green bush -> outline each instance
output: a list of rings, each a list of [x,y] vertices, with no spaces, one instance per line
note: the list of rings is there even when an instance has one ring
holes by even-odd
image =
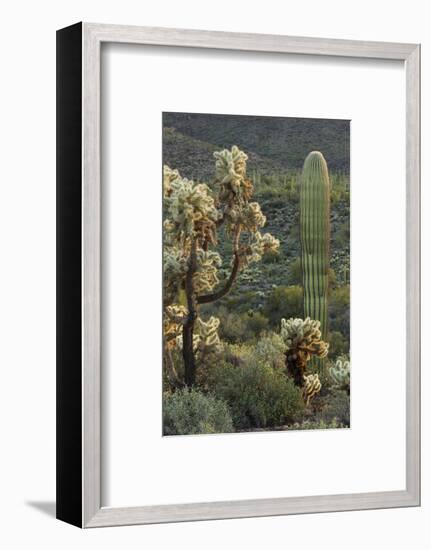
[[[330,422],[336,420],[346,426],[350,426],[350,398],[347,392],[343,390],[333,390],[326,398],[322,410],[318,413],[319,419],[325,422]]]
[[[230,313],[225,307],[219,311],[220,326],[219,324],[219,334],[221,339],[233,343],[244,340],[247,333],[247,320],[242,314],[234,313]]]
[[[293,286],[279,286],[273,289],[269,295],[263,310],[263,313],[268,317],[270,325],[273,327],[279,327],[282,318],[294,318],[303,316],[303,291],[302,287],[298,285]]]
[[[283,260],[282,256],[279,251],[270,251],[266,253],[265,254],[262,259],[262,263],[265,264],[281,263]]]
[[[282,371],[274,369],[267,363],[260,361],[255,357],[249,356],[247,360],[235,366],[229,363],[220,364],[216,369],[214,391],[215,395],[228,403],[236,430],[245,430],[253,428],[263,428],[283,425],[295,420],[304,407],[302,396],[300,391]]]
[[[259,336],[262,332],[268,328],[269,321],[263,314],[258,311],[252,311],[247,313],[246,325],[247,327],[247,334],[252,337]]]
[[[217,356],[216,360],[208,364],[213,371],[219,363],[227,363],[236,366],[256,360],[262,363],[267,363],[275,369],[285,369],[285,357],[284,353],[286,348],[283,340],[280,335],[273,332],[265,332],[260,337],[256,343],[250,342],[246,343],[242,342],[233,344],[231,343],[225,343],[224,348],[221,353]]]
[[[339,287],[333,290],[330,297],[329,306],[329,326],[331,331],[340,332],[348,341],[350,336],[350,285]]]
[[[252,310],[242,313],[236,311],[233,313],[224,307],[218,310],[217,315],[220,320],[219,333],[220,337],[226,342],[235,343],[252,339],[260,335],[263,331],[267,329],[269,324],[268,320],[261,312]]]
[[[297,257],[289,264],[288,273],[288,281],[290,285],[302,285],[302,273],[301,258]]]
[[[350,241],[350,225],[349,221],[346,221],[339,225],[334,235],[334,243],[337,249],[341,249],[349,247]]]
[[[278,334],[271,332],[261,336],[255,347],[251,352],[260,362],[266,362],[276,369],[285,369],[285,353],[286,347],[282,337]]]
[[[163,397],[163,431],[164,435],[183,435],[194,434],[227,433],[234,431],[231,417],[228,406],[222,401],[211,395],[207,395],[195,389],[184,389],[171,393],[165,393]]]
[[[331,331],[329,334],[329,351],[328,356],[330,359],[334,359],[341,355],[349,353],[349,343],[346,339],[341,332],[335,331]]]
[[[298,422],[293,424],[288,427],[288,429],[293,430],[306,430],[327,429],[331,429],[348,428],[349,426],[344,424],[336,419],[332,419],[331,421],[325,421],[321,419],[319,420],[305,420],[302,422]]]
[[[257,303],[258,299],[258,294],[256,291],[246,290],[245,291],[243,287],[240,292],[233,292],[224,299],[224,303],[226,307],[222,306],[218,308],[227,311],[235,311],[235,313],[243,313],[247,311],[251,306]],[[241,279],[243,276],[247,278],[245,273],[243,271],[238,278]],[[253,280],[253,276],[249,277]],[[250,271],[251,267],[247,270]]]

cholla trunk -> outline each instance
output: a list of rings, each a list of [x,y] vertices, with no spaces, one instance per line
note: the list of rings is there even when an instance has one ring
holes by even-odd
[[[188,265],[188,269],[185,282],[185,291],[187,302],[188,314],[183,327],[183,353],[184,367],[185,383],[189,388],[195,384],[196,376],[196,364],[193,346],[193,342],[194,328],[197,316],[196,306],[196,302],[194,294],[193,281],[193,276],[197,268],[196,243],[197,242],[193,241]]]
[[[295,385],[299,387],[303,387],[304,383],[304,375],[306,364],[301,364],[297,357],[293,358],[291,354],[286,353],[286,367],[288,375],[292,378]]]

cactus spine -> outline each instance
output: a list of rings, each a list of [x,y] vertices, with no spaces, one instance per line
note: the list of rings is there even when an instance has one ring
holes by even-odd
[[[328,321],[328,283],[330,224],[329,220],[330,198],[330,185],[327,164],[323,155],[317,151],[313,151],[307,157],[304,164],[300,189],[300,221],[301,255],[304,296],[304,316],[320,321],[320,328],[323,340],[327,339]]]
[[[331,365],[328,369],[329,378],[334,386],[345,390],[350,394],[350,362],[343,357],[339,357],[336,361],[335,365]]]

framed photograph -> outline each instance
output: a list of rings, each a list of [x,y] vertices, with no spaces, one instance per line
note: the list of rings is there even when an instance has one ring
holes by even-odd
[[[417,506],[420,500],[420,45],[80,23],[57,32],[57,518],[80,527],[93,527]]]

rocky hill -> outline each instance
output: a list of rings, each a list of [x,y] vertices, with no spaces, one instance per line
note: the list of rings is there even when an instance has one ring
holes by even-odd
[[[272,161],[285,169],[300,169],[308,153],[313,150],[319,150],[324,154],[330,170],[349,173],[350,145],[350,121],[346,120],[303,118],[275,117],[184,113],[164,112],[163,117],[163,126],[174,129],[179,133],[216,147],[230,148],[232,144],[241,144],[242,149]]]

